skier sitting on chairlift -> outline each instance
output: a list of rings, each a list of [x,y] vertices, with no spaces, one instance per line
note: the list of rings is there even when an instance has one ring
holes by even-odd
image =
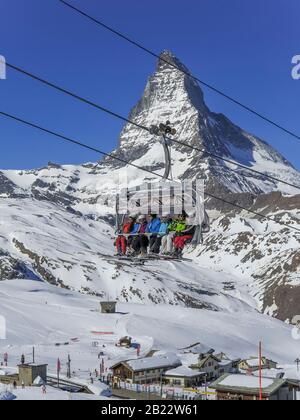
[[[192,240],[196,230],[195,226],[191,224],[190,224],[186,226],[186,229],[180,232],[176,233],[173,242],[174,247],[174,251],[173,255],[176,257],[181,257],[182,255],[183,250],[187,242],[191,241]]]
[[[161,220],[161,224],[159,229],[158,234],[155,239],[155,240],[150,248],[150,253],[159,254],[163,237],[167,235],[169,227],[172,222],[172,218],[168,215],[164,215]]]
[[[173,241],[176,235],[185,230],[186,228],[186,216],[186,214],[179,215],[177,219],[173,220],[170,224],[168,228],[168,234],[163,237],[162,240],[161,254],[164,255],[172,255],[173,251]]]
[[[141,215],[142,216],[139,216],[132,232],[135,236],[132,237],[131,247],[133,251],[134,255],[142,254],[143,255],[147,253],[147,248],[149,244],[149,240],[145,234],[147,230],[148,224],[147,220],[145,216]]]
[[[150,221],[147,227],[146,233],[147,233],[151,234],[149,242],[150,242],[150,252],[153,246],[156,241],[161,225],[161,221],[159,217],[158,218],[156,214],[151,214],[150,217]]]
[[[135,218],[132,216],[130,216],[128,221],[126,221],[123,225],[122,230],[116,240],[115,244],[117,252],[117,255],[121,256],[125,256],[127,251],[128,241],[126,237],[121,234],[130,234],[134,227]]]

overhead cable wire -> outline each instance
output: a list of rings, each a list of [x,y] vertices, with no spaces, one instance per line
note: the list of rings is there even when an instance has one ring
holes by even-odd
[[[78,146],[116,160],[152,175],[163,179],[165,177],[163,175],[156,173],[146,168],[137,165],[131,162],[114,155],[110,153],[107,153],[99,149],[89,145],[84,142],[77,140],[49,129],[43,127],[35,123],[26,120],[17,116],[8,113],[0,110],[0,115],[25,125],[56,137],[63,141],[71,143]],[[297,232],[300,233],[300,229],[296,227],[281,221],[272,218],[263,214],[250,209],[248,209],[238,204],[212,194],[207,192],[205,193],[208,197],[212,198],[236,208],[246,211],[250,214],[252,214],[261,219],[278,224],[284,227]],[[169,182],[174,180],[168,178]]]
[[[94,17],[75,6],[64,0],[57,0],[62,4],[105,29],[124,40],[154,57],[159,59],[164,62],[186,75],[192,78],[198,82],[212,91],[223,97],[252,114],[284,132],[289,135],[299,140],[300,140],[300,136],[289,129],[285,128],[280,124],[272,120],[268,117],[257,111],[253,108],[249,106],[244,104],[239,100],[227,94],[211,84],[206,82],[190,73],[189,71],[184,68],[178,66],[174,63],[167,60],[160,55],[142,45],[141,43],[134,40],[117,30],[104,23],[103,21]]]
[[[65,88],[51,82],[24,69],[20,67],[7,62],[6,66],[28,77],[41,83],[58,91],[105,113],[122,121],[130,124],[145,131],[150,132],[150,128],[143,125],[135,122],[95,102],[85,98]],[[177,140],[173,138],[165,137],[170,141],[174,142],[199,152],[204,153],[212,157],[242,168],[248,171],[269,179],[289,186],[300,190],[300,186],[280,179],[273,176],[259,171],[237,162],[220,156],[203,149],[190,145],[187,143]],[[236,170],[232,168],[228,167],[229,170],[236,172]],[[243,173],[239,173],[240,176],[247,178]]]

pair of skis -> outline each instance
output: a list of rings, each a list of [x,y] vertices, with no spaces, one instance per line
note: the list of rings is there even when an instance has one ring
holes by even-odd
[[[188,261],[192,261],[192,260],[182,257],[169,255],[149,254],[144,255],[146,256],[129,256],[123,255],[125,256],[119,256],[117,255],[113,257],[112,258],[123,261],[143,262],[150,261],[174,261],[179,262]]]

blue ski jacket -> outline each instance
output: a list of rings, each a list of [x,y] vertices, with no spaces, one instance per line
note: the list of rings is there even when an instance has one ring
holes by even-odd
[[[165,236],[168,232],[169,223],[167,222],[162,222],[159,229],[159,236]]]
[[[141,226],[139,223],[135,223],[131,232],[129,233],[136,234],[138,233]]]
[[[148,225],[146,232],[149,233],[158,233],[161,225],[161,222],[159,218],[155,218],[157,219],[152,220]]]

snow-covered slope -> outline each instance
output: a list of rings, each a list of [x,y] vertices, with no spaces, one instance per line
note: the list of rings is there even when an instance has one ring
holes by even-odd
[[[213,223],[211,232],[206,238],[204,244],[191,253],[201,266],[211,270],[234,273],[236,277],[245,279],[248,285],[249,292],[257,301],[261,311],[285,321],[292,321],[294,316],[299,315],[300,303],[300,234],[285,228],[281,229],[279,225],[273,222],[263,222],[240,215],[233,217],[227,215],[218,217]],[[299,196],[295,197],[294,204],[298,206],[289,213],[283,210],[271,213],[273,217],[280,221],[299,227]]]
[[[14,276],[22,278],[37,278],[62,287],[104,297],[112,297],[123,301],[177,305],[199,308],[207,308],[215,311],[222,310],[231,312],[241,308],[249,299],[242,283],[238,298],[232,297],[224,291],[224,283],[233,279],[233,275],[219,274],[199,267],[197,263],[150,261],[143,264],[119,261],[111,257],[113,249],[113,230],[103,221],[94,221],[65,211],[50,203],[27,199],[21,201],[12,199],[8,200],[0,199],[1,222],[0,227],[0,273],[2,279],[10,279]]]
[[[187,255],[194,260],[190,262],[175,262],[147,261],[144,265],[112,259],[114,235],[113,228],[102,219],[97,220],[65,210],[62,206],[30,198],[18,199],[2,199],[0,201],[1,220],[0,225],[0,279],[25,278],[40,279],[62,287],[104,297],[110,296],[121,301],[176,305],[230,312],[242,307],[245,302],[283,320],[290,320],[298,313],[299,277],[299,238],[296,233],[280,227],[277,223],[261,222],[246,215],[219,214],[213,222],[211,232],[205,239],[204,244]],[[296,225],[299,218],[299,211],[291,209],[288,215],[285,210],[274,212],[274,218]],[[293,200],[289,198],[282,206],[292,207]],[[272,200],[268,200],[270,210]],[[256,203],[259,208],[263,203]],[[285,305],[288,298],[290,305]]]

